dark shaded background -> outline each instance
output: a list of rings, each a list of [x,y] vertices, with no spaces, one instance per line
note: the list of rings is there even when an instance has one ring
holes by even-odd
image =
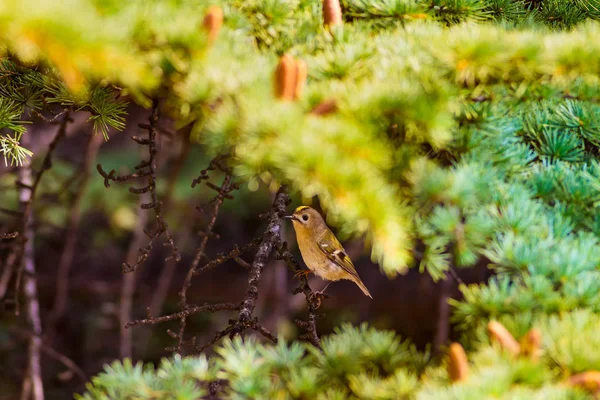
[[[94,169],[88,182],[83,203],[83,211],[71,273],[69,300],[66,315],[58,321],[56,335],[44,339],[49,346],[72,359],[90,377],[102,370],[103,365],[120,357],[120,325],[118,317],[123,276],[121,266],[128,256],[135,226],[141,216],[137,208],[138,197],[128,192],[129,183],[113,184],[110,189],[104,188],[102,178]],[[327,290],[329,297],[319,310],[325,315],[318,322],[319,333],[324,335],[343,322],[357,324],[366,320],[375,327],[393,329],[423,348],[433,340],[438,324],[438,312],[443,285],[414,268],[406,275],[389,281],[369,259],[369,254],[358,241],[349,241],[345,246],[364,282],[375,298],[371,301],[350,281],[333,283]],[[185,143],[181,138],[161,135],[159,188],[162,200],[171,200],[164,213],[183,257],[177,265],[163,261],[167,251],[157,244],[149,258],[137,272],[132,314],[134,318],[143,318],[147,307],[160,296],[159,281],[167,290],[160,315],[178,311],[178,293],[201,238],[196,234],[206,223],[206,216],[196,210],[196,205],[205,204],[215,193],[204,185],[191,189],[191,182],[209,162],[201,147]],[[68,130],[68,137],[58,145],[52,168],[44,177],[35,202],[35,255],[42,316],[45,325],[55,296],[57,265],[66,240],[65,224],[74,195],[68,186],[81,176],[84,149],[92,129],[85,114],[76,114]],[[220,213],[214,230],[221,238],[209,241],[207,251],[209,257],[230,250],[234,244],[243,245],[262,233],[265,223],[258,215],[269,210],[272,196],[264,185],[253,192],[244,184],[234,200],[226,201]],[[298,284],[284,263],[273,260],[267,267],[261,283],[256,315],[268,329],[293,339],[299,334],[293,318],[306,315],[304,296],[290,293]],[[13,288],[4,300],[0,320],[0,399],[18,398],[27,359],[25,316],[16,317],[10,301],[14,294]],[[243,298],[247,282],[247,273],[234,262],[229,262],[194,279],[187,296],[190,304],[237,302]],[[112,134],[109,141],[101,146],[98,160],[107,171],[111,169],[126,173],[145,156],[129,137],[140,133],[137,123],[147,120],[148,111],[131,106],[129,111],[127,131]],[[178,329],[178,320],[157,325],[133,327],[133,359],[156,362],[169,353],[164,349],[175,341],[166,333],[167,329]],[[83,390],[84,382],[55,360],[43,355],[44,381],[47,399],[70,399],[72,392]],[[198,314],[187,320],[186,337],[196,336],[199,343],[207,342],[216,330],[224,329],[232,313]],[[31,149],[35,152],[34,163],[43,157],[57,127],[42,121],[29,126]],[[0,167],[0,207],[16,209],[15,173],[13,168]],[[467,283],[486,280],[489,273],[483,264],[476,268],[459,271],[460,277]],[[291,225],[285,227],[287,241],[300,260]],[[0,213],[0,228],[9,232],[13,217]],[[445,284],[452,297],[459,297],[456,280]],[[326,282],[312,276],[309,281],[313,289],[320,290]],[[164,268],[172,268],[172,281],[161,279]],[[0,249],[0,270],[9,249],[5,246]],[[289,212],[302,201],[295,196]],[[162,120],[161,124],[173,132],[173,127]],[[153,222],[153,212],[144,211]]]

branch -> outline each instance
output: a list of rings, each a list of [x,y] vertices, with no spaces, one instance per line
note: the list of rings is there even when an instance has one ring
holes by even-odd
[[[212,212],[200,245],[197,250],[193,261],[184,280],[182,287],[179,293],[181,309],[185,311],[188,307],[187,302],[187,291],[191,285],[191,281],[201,260],[205,255],[205,251],[208,240],[212,233],[220,207],[226,197],[232,198],[229,193],[240,186],[231,182],[231,176],[232,173],[230,168],[224,167],[221,163],[223,156],[219,156],[212,161],[206,169],[201,171],[201,175],[192,181],[192,188],[202,181],[208,179],[208,171],[218,169],[226,173],[220,188],[214,185],[208,186],[217,191],[217,195],[211,200],[212,208]],[[176,350],[180,351],[182,345],[187,316],[183,315],[180,320],[180,326],[177,338],[177,343]]]
[[[125,324],[131,320],[131,313],[133,302],[133,297],[135,290],[137,271],[133,271],[122,275],[122,281],[120,297],[119,311],[120,333],[120,358],[132,358],[133,342],[132,331],[125,329]],[[148,213],[138,207],[136,219],[136,224],[126,256],[126,262],[133,262],[137,254],[145,239],[144,230],[147,224],[148,218]],[[143,200],[140,198],[138,203],[142,203]]]
[[[9,233],[1,233],[0,236],[0,240],[11,239],[17,238],[16,237],[20,234],[17,232],[11,232]]]
[[[71,371],[80,378],[83,382],[87,382],[88,378],[81,368],[72,360],[68,357],[60,353],[47,344],[43,342],[39,336],[25,330],[13,327],[8,328],[15,333],[28,339],[36,338],[40,339],[40,343],[41,349],[45,354],[54,359],[60,362]]]
[[[75,190],[75,197],[71,205],[65,243],[57,268],[56,291],[53,307],[50,313],[49,322],[46,331],[53,332],[57,321],[62,317],[67,306],[69,286],[69,275],[75,254],[81,217],[81,211],[82,203],[91,172],[93,162],[96,158],[102,139],[100,136],[91,134],[89,138],[81,171],[76,174],[80,179]]]
[[[306,333],[303,338],[307,340],[320,350],[321,344],[320,339],[317,332],[316,321],[319,316],[317,310],[321,304],[321,297],[313,292],[308,283],[308,278],[304,275],[300,275],[300,286],[294,290],[294,294],[302,292],[305,296],[308,306],[308,321],[295,320],[296,324],[306,330]],[[303,270],[294,257],[292,253],[288,250],[286,242],[279,242],[278,258],[284,260],[288,266],[295,274]]]
[[[176,132],[176,137],[181,137],[180,144],[180,151],[175,161],[175,165],[171,170],[167,179],[167,186],[163,203],[164,208],[168,209],[172,202],[175,190],[174,189],[189,153],[192,146],[189,139],[192,123]],[[151,315],[156,315],[161,313],[163,309],[163,305],[171,287],[177,264],[172,260],[164,265],[158,277],[155,290],[153,292],[149,307]],[[185,248],[185,244],[189,240],[190,234],[189,229],[185,229],[183,232],[179,232],[175,240],[181,248]],[[146,349],[152,332],[148,330],[140,333],[139,341],[141,349]],[[180,221],[186,226],[186,217],[184,216]]]
[[[157,317],[152,317],[150,313],[150,308],[147,308],[148,317],[145,319],[136,320],[128,322],[124,327],[127,328],[137,325],[152,325],[168,321],[179,319],[204,312],[208,312],[212,313],[225,310],[240,310],[240,304],[226,303],[221,304],[214,304],[212,305],[206,304],[202,306],[189,307],[185,310],[165,316]]]
[[[22,217],[22,212],[14,210],[12,210],[0,207],[0,212],[9,215],[17,217]]]
[[[219,330],[208,343],[200,347],[194,345],[195,351],[200,352],[213,345],[226,336],[232,337],[236,335],[241,335],[245,330],[250,329],[255,331],[261,334],[272,342],[277,343],[277,338],[266,328],[260,324],[257,318],[253,317],[253,312],[255,308],[258,295],[258,289],[262,273],[272,251],[281,240],[281,230],[282,222],[286,207],[289,203],[289,198],[286,186],[282,185],[275,196],[269,218],[269,222],[260,242],[252,263],[249,267],[249,273],[248,284],[244,299],[239,308],[240,311],[236,320],[230,321],[228,326],[220,332]],[[234,259],[239,258],[239,250],[236,246],[227,256],[220,256],[216,266],[225,259]],[[181,341],[183,331],[180,331],[179,338]]]
[[[254,328],[252,316],[258,296],[258,289],[262,273],[270,255],[273,249],[281,239],[281,227],[287,204],[289,199],[286,187],[282,185],[275,196],[269,222],[250,269],[248,284],[244,300],[243,300],[238,318],[234,325],[233,334],[241,334],[246,328]]]
[[[24,232],[29,223],[33,202],[40,182],[43,175],[51,166],[52,155],[59,141],[65,136],[68,124],[71,120],[67,111],[61,122],[55,136],[50,144],[47,152],[42,162],[41,168],[32,183],[31,180],[32,170],[31,166],[19,168],[19,173],[26,170],[29,171],[26,175],[19,179],[16,183],[20,199],[20,208],[18,212],[21,214],[21,231]],[[19,295],[21,285],[23,270],[22,258],[27,241],[31,239],[27,234],[19,236],[12,248],[7,260],[3,274],[3,283],[6,276],[8,282],[16,265],[18,266],[15,287],[15,313],[17,316],[20,312]],[[24,135],[24,139],[29,139],[28,135]],[[5,289],[0,294],[4,295]]]
[[[139,172],[116,177],[114,169],[107,174],[99,163],[97,166],[97,170],[104,179],[104,186],[110,188],[110,181],[120,182],[133,180],[142,177],[147,177],[148,181],[148,185],[141,188],[130,187],[129,192],[136,194],[140,194],[150,193],[151,203],[145,203],[140,206],[142,210],[154,209],[158,227],[154,233],[146,232],[146,234],[150,239],[146,246],[140,248],[137,259],[133,264],[123,263],[123,272],[131,272],[136,270],[140,265],[144,263],[153,247],[154,240],[164,234],[165,238],[164,245],[170,248],[171,253],[165,260],[175,259],[176,262],[180,262],[181,256],[161,212],[162,205],[158,198],[156,190],[156,156],[158,151],[156,147],[156,142],[157,124],[159,116],[159,104],[157,99],[154,98],[151,113],[149,117],[149,124],[139,124],[139,127],[148,131],[148,138],[141,138],[136,136],[132,136],[132,140],[139,144],[148,146],[149,160],[143,161],[134,168],[141,171]]]
[[[44,121],[48,123],[52,123],[53,122],[61,116],[69,112],[69,108],[66,108],[62,110],[62,111],[50,118],[45,117],[45,116],[33,108],[29,108],[29,112],[30,111]]]
[[[240,259],[241,255],[257,247],[261,243],[261,238],[259,237],[248,243],[240,248],[235,244],[233,248],[229,253],[225,254],[219,254],[212,260],[194,272],[195,275],[199,275],[220,265],[232,259],[239,263],[237,260]],[[251,266],[246,262],[244,261],[245,265],[243,267],[249,270]]]

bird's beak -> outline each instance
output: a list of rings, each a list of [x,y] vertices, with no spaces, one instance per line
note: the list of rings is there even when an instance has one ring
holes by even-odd
[[[298,221],[298,218],[296,216],[292,215],[288,216],[284,216],[284,219],[294,220]]]

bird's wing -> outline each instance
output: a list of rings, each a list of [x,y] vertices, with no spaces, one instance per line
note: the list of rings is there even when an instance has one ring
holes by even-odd
[[[345,252],[342,246],[333,233],[329,229],[318,242],[318,246],[321,251],[333,262],[344,270],[349,274],[360,281],[360,279],[350,258]]]

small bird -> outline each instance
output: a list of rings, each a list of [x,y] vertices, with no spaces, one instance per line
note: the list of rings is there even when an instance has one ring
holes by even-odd
[[[326,224],[319,212],[308,206],[299,206],[292,215],[284,217],[292,220],[299,248],[303,259],[309,269],[297,273],[297,276],[306,275],[312,272],[324,279],[330,281],[320,293],[322,294],[332,281],[343,279],[351,280],[361,289],[366,296],[372,298],[371,294],[361,280],[351,260],[338,240]]]

